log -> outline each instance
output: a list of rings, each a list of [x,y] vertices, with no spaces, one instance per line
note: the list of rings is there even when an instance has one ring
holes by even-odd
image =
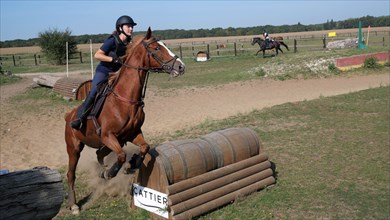
[[[251,157],[247,159],[234,164],[229,165],[206,173],[199,176],[184,180],[178,183],[168,186],[169,196],[198,186],[224,176],[238,171],[243,169],[268,160],[268,156],[264,153],[258,155]]]
[[[268,177],[272,177],[273,171],[269,168],[260,172],[244,178],[237,181],[232,182],[219,188],[205,193],[198,196],[177,204],[172,206],[171,207],[171,212],[174,216],[181,213],[199,206],[208,202],[219,198],[224,196],[224,195],[238,191],[243,188],[250,185],[254,184],[268,178]],[[275,182],[270,181],[262,187],[273,184]],[[228,199],[225,203],[226,204],[233,200]]]
[[[271,167],[271,163],[268,160],[261,163],[238,171],[225,176],[197,186],[182,192],[175,194],[169,196],[169,205],[174,205],[178,204],[207,192],[214,190],[228,184],[232,182],[238,181],[246,177],[247,177]]]
[[[37,77],[33,78],[33,81],[39,85],[42,86],[53,88],[55,83],[60,79],[63,77],[59,77],[47,75],[40,75]]]
[[[195,207],[177,215],[173,215],[173,220],[190,219],[194,217],[210,211],[227,204],[236,199],[239,197],[245,196],[253,192],[266,187],[275,183],[275,179],[273,176],[269,176],[269,177],[260,181],[254,183],[250,185],[244,187],[236,191],[234,191],[210,201],[206,202],[201,205]]]
[[[0,219],[21,219],[25,220],[32,219],[52,219],[59,211],[64,198],[64,191],[61,174],[56,170],[52,170],[46,167],[37,167],[30,170],[26,170],[13,172],[2,175],[0,175]]]

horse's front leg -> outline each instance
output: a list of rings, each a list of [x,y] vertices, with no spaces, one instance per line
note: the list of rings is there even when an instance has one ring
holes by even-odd
[[[258,54],[261,50],[258,50],[255,56],[259,55]]]
[[[142,131],[140,131],[131,142],[136,145],[139,146],[139,155],[135,154],[134,154],[129,162],[130,166],[125,171],[126,173],[130,173],[131,171],[131,170],[140,168],[141,165],[145,157],[145,156],[149,151],[150,147],[148,143],[146,142],[142,133]]]
[[[106,177],[105,176],[107,166],[104,163],[104,159],[107,155],[111,153],[112,151],[111,149],[105,146],[96,151],[97,159],[98,162],[100,166],[100,171],[99,176],[102,178]]]
[[[102,134],[102,138],[101,139],[103,144],[109,148],[111,150],[116,153],[117,157],[117,162],[115,162],[113,166],[106,172],[104,172],[103,177],[107,179],[109,179],[115,177],[122,166],[126,160],[126,154],[119,143],[115,135],[110,133],[108,134]]]

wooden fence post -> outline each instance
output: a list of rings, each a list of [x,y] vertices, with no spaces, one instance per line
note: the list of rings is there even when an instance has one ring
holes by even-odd
[[[80,63],[83,63],[82,56],[82,52],[80,50],[79,55],[80,59]]]
[[[210,46],[211,45],[207,44],[207,54],[210,55]]]
[[[34,59],[36,67],[38,65],[37,60],[37,56],[38,55],[34,54]]]
[[[13,63],[15,67],[16,65],[15,55],[12,55]]]
[[[294,53],[298,52],[297,51],[297,41],[298,40],[294,39]]]
[[[323,47],[325,50],[326,46],[326,39],[327,38],[323,37]]]
[[[236,42],[234,42],[234,55],[237,56],[237,53]]]
[[[182,47],[180,43],[179,45],[180,57],[182,60],[183,58],[182,51]]]

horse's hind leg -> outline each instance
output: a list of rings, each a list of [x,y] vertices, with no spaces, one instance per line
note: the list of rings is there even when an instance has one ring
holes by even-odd
[[[68,180],[68,206],[71,210],[73,214],[78,214],[79,212],[79,208],[76,202],[75,190],[74,185],[76,177],[76,169],[80,156],[80,154],[84,147],[84,144],[79,141],[74,141],[79,144],[75,144],[73,141],[75,140],[66,140],[67,144],[67,151],[69,159],[68,166],[67,178]]]

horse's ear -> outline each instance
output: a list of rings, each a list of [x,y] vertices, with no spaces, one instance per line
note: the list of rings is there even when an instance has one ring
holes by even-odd
[[[150,39],[152,35],[152,32],[150,27],[149,27],[146,34],[145,39]]]

